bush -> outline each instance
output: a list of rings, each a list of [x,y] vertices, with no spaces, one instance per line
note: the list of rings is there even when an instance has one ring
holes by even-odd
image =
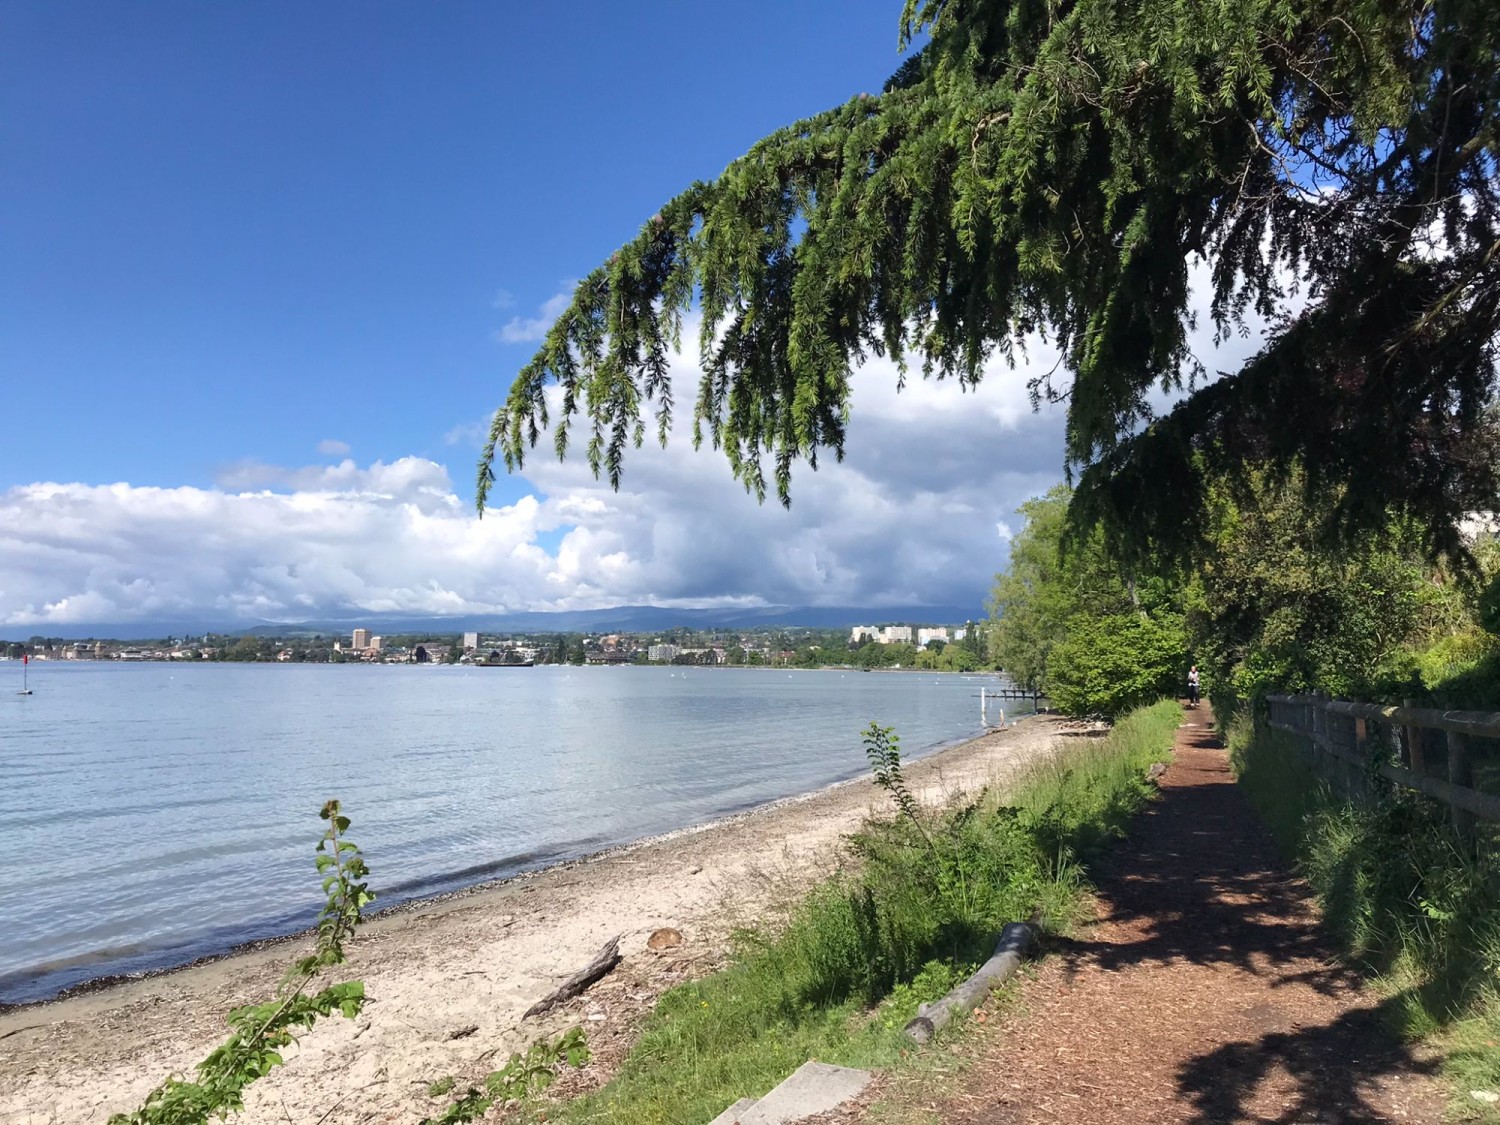
[[[869,822],[850,841],[856,868],[828,881],[802,901],[783,928],[740,933],[728,970],[666,992],[616,1079],[599,1092],[559,1108],[552,1120],[641,1124],[708,1120],[739,1096],[765,1092],[809,1057],[849,1065],[891,1065],[910,1044],[900,1032],[921,1002],[943,994],[989,955],[1004,923],[1039,915],[1044,926],[1066,927],[1079,907],[1085,866],[1150,798],[1144,770],[1167,755],[1182,712],[1169,702],[1127,717],[1106,737],[1028,770],[1006,804],[995,793],[939,814],[920,808],[904,790],[894,736],[879,727],[868,733],[871,760],[895,802],[896,816]]]
[[[1477,1082],[1500,1081],[1500,1051],[1494,1047],[1500,1025],[1500,862],[1488,847],[1476,858],[1460,845],[1444,808],[1413,792],[1387,787],[1369,807],[1352,806],[1337,797],[1305,763],[1296,737],[1256,726],[1242,718],[1230,724],[1231,760],[1240,781],[1284,849],[1293,856],[1318,897],[1326,925],[1346,957],[1379,976],[1408,1035],[1440,1033],[1450,1075],[1461,1087],[1460,1098]]]
[[[1187,672],[1181,662],[1187,646],[1179,619],[1168,616],[1150,617],[1129,613],[1094,618],[1080,615],[1070,620],[1067,636],[1051,652],[1044,681],[1047,697],[1064,713],[1075,716],[1097,716],[1111,719],[1165,697],[1174,697]]]

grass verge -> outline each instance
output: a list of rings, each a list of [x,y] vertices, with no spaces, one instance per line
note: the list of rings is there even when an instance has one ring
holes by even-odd
[[[783,927],[741,931],[728,969],[665,993],[614,1081],[591,1095],[544,1109],[552,1122],[648,1125],[706,1122],[739,1097],[762,1095],[807,1059],[864,1067],[918,1065],[901,1030],[921,1002],[937,998],[987,957],[1004,922],[1039,915],[1048,928],[1066,928],[1077,915],[1088,866],[1151,796],[1144,773],[1152,762],[1166,760],[1182,713],[1176,703],[1164,702],[1127,715],[1104,737],[1037,763],[1009,791],[941,810],[916,809],[867,823],[849,842],[851,865],[800,902]]]
[[[1341,800],[1306,763],[1296,738],[1237,718],[1227,729],[1232,765],[1246,793],[1286,853],[1294,857],[1319,899],[1325,923],[1348,960],[1372,975],[1401,1034],[1412,1039],[1426,1039],[1444,1055],[1444,1070],[1454,1090],[1453,1111],[1459,1119],[1500,1123],[1500,1106],[1475,1097],[1472,1092],[1500,1094],[1500,862],[1487,848],[1477,858],[1461,848],[1441,807],[1420,795],[1389,787],[1367,808]]]

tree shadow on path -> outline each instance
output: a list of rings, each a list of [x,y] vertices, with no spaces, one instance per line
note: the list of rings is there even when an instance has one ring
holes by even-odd
[[[1338,963],[1333,945],[1321,930],[1310,891],[1276,852],[1269,834],[1232,779],[1226,755],[1210,728],[1211,714],[1206,708],[1186,711],[1173,765],[1162,781],[1160,795],[1099,874],[1103,910],[1092,940],[1057,940],[1068,977],[1080,984],[1092,972],[1146,971],[1160,977],[1160,1005],[1212,1004],[1215,1035],[1177,1068],[1178,1108],[1197,1115],[1179,1118],[1199,1122],[1365,1122],[1429,1117],[1434,1097],[1424,1089],[1410,1118],[1392,1100],[1402,1075],[1428,1075],[1435,1069],[1400,1043],[1352,970]],[[1174,995],[1172,967],[1196,966],[1188,992]],[[1162,1013],[1142,1013],[1144,1035]]]
[[[1393,1106],[1373,1104],[1370,1095],[1372,1082],[1405,1074],[1430,1075],[1436,1066],[1418,1061],[1391,1032],[1382,1008],[1355,1008],[1342,1013],[1330,1023],[1267,1033],[1255,1040],[1226,1043],[1184,1065],[1178,1075],[1178,1088],[1197,1110],[1196,1122],[1215,1123],[1249,1120],[1284,1122],[1290,1125],[1385,1122],[1393,1119]],[[1246,1114],[1264,1081],[1278,1070],[1284,1075],[1282,1085],[1292,1087],[1274,1116]],[[1420,1113],[1410,1118],[1402,1111],[1401,1119],[1422,1120]]]

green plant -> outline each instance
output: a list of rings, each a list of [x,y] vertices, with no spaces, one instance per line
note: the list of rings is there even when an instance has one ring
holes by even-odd
[[[1163,611],[1151,617],[1133,611],[1097,617],[1080,614],[1068,620],[1066,637],[1052,649],[1043,684],[1049,700],[1067,715],[1112,718],[1177,693],[1185,679],[1183,660],[1187,645],[1179,614]]]
[[[1500,921],[1500,858],[1488,847],[1477,856],[1459,844],[1444,809],[1420,795],[1391,786],[1375,788],[1371,803],[1355,806],[1343,800],[1311,770],[1296,737],[1238,718],[1229,725],[1231,760],[1241,785],[1318,896],[1325,925],[1347,958],[1374,975],[1403,1031],[1411,1037],[1434,1035],[1459,1102],[1469,1111],[1468,1089],[1494,1089],[1500,1077]]]
[[[918,805],[902,776],[897,740],[888,729],[873,726],[865,732],[865,750],[878,781],[892,796],[896,815],[869,819],[849,840],[854,864],[800,899],[781,924],[738,933],[728,969],[665,992],[617,1075],[605,1088],[547,1112],[554,1121],[593,1125],[602,1122],[659,1125],[710,1120],[738,1097],[766,1092],[809,1057],[852,1066],[899,1067],[911,1045],[901,1030],[921,1002],[937,998],[989,955],[1003,923],[1036,915],[1050,928],[1063,928],[1078,914],[1085,866],[1150,796],[1144,768],[1168,752],[1182,712],[1166,703],[1125,718],[1108,737],[1066,754],[1048,770],[1031,770],[1005,796],[992,792],[944,811]]]
[[[529,1099],[547,1089],[555,1080],[559,1066],[581,1067],[589,1061],[590,1053],[582,1027],[573,1027],[554,1041],[539,1039],[523,1053],[512,1053],[505,1065],[486,1076],[483,1090],[472,1086],[438,1118],[425,1118],[422,1125],[456,1125],[477,1120],[496,1102]],[[451,1089],[453,1082],[449,1079],[447,1089]]]
[[[921,820],[919,804],[906,785],[901,765],[898,736],[891,727],[882,727],[872,721],[863,735],[863,746],[872,770],[874,783],[888,793],[902,816],[926,838],[927,834]]]
[[[361,1010],[365,997],[362,981],[334,982],[311,995],[306,990],[323,972],[345,962],[344,945],[361,921],[363,908],[375,898],[367,886],[368,870],[357,846],[343,837],[350,824],[336,800],[327,802],[319,816],[329,824],[317,847],[316,866],[323,876],[325,903],[317,919],[315,951],[290,966],[273,1000],[233,1010],[227,1020],[233,1031],[229,1038],[197,1065],[194,1082],[172,1076],[152,1091],[134,1113],[112,1115],[108,1125],[203,1125],[214,1118],[225,1118],[243,1108],[243,1089],[284,1062],[281,1051],[296,1040],[297,1032],[311,1028],[318,1018],[337,1012],[351,1019]]]

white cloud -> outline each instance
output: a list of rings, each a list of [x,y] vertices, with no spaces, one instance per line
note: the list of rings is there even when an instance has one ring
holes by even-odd
[[[756,504],[731,477],[721,453],[692,450],[685,423],[665,451],[652,443],[628,455],[620,493],[597,481],[580,459],[557,463],[545,438],[528,461],[524,477],[503,488],[518,497],[478,518],[443,466],[416,456],[361,466],[351,459],[294,469],[247,460],[223,468],[212,488],[143,488],[128,484],[36,483],[0,492],[0,627],[168,619],[202,621],[294,620],[382,612],[414,615],[577,609],[644,603],[684,606],[782,604],[844,605],[951,604],[979,606],[995,571],[1004,565],[1015,507],[1059,480],[1062,464],[1063,408],[1030,409],[1026,378],[1056,361],[1052,350],[1035,345],[1024,367],[1012,372],[997,361],[977,391],[915,378],[898,395],[894,365],[877,358],[854,374],[847,460],[794,472],[792,509]],[[1234,339],[1216,352],[1205,328],[1193,341],[1210,369],[1231,368],[1258,346],[1258,338]],[[684,390],[697,384],[695,365],[679,358],[674,371]],[[455,426],[455,445],[470,431]]]
[[[327,456],[344,456],[351,452],[351,447],[348,443],[335,439],[326,439],[318,443],[316,448],[318,453]]]
[[[442,439],[443,443],[450,446],[461,445],[478,448],[488,435],[491,419],[490,415],[484,418],[470,422],[457,424],[444,433]]]
[[[536,317],[514,317],[497,332],[497,340],[507,344],[519,344],[540,342],[557,319],[571,302],[574,283],[564,282],[564,289],[547,300],[540,308]]]

